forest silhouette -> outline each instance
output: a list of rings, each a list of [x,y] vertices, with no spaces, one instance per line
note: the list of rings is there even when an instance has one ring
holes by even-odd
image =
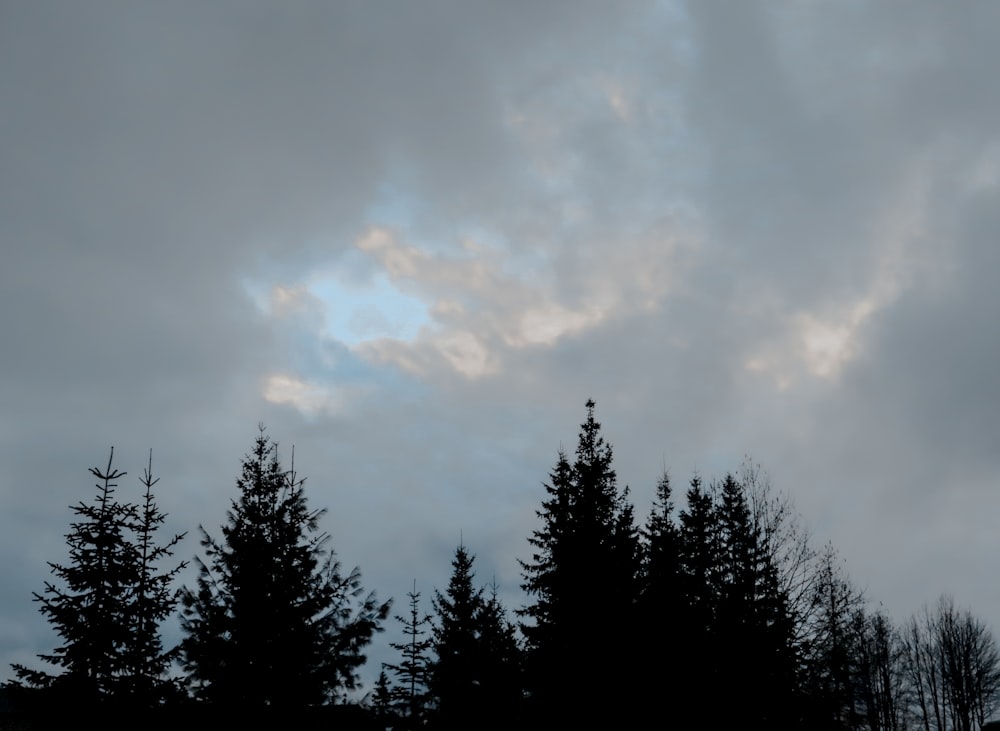
[[[374,636],[390,621],[390,603],[363,588],[360,568],[344,570],[319,522],[325,510],[308,505],[304,480],[282,462],[263,425],[243,460],[236,490],[218,537],[202,527],[195,586],[175,586],[186,563],[173,557],[183,535],[159,536],[165,517],[155,503],[152,455],[140,481],[145,491],[137,504],[119,499],[113,449],[105,467],[89,469],[97,488],[92,501],[73,505],[65,563],[48,563],[53,576],[33,598],[60,640],[57,648],[39,655],[45,670],[17,664],[0,700],[0,728],[48,729],[91,718],[107,728],[214,728],[250,715],[264,727],[304,723],[351,729],[636,728],[652,725],[708,728],[837,729],[971,731],[990,721],[1000,702],[1000,653],[988,625],[945,595],[897,624],[852,584],[834,546],[814,547],[787,494],[776,492],[760,468],[747,461],[739,471],[713,480],[691,477],[678,507],[669,473],[662,474],[646,522],[638,523],[628,490],[618,485],[611,448],[589,400],[573,454],[560,449],[547,481],[526,557],[518,558],[527,604],[507,609],[496,585],[476,580],[475,555],[463,542],[455,548],[449,584],[424,598],[415,579],[405,608],[392,616],[403,632],[373,688],[361,689],[359,674]],[[159,627],[170,616],[179,616],[183,638],[177,647],[164,648]]]

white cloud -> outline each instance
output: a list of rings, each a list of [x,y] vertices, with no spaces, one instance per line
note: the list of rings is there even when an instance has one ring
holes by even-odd
[[[313,383],[289,373],[276,373],[268,376],[265,380],[262,390],[263,399],[273,404],[291,406],[304,415],[312,417],[323,415],[341,415],[348,407],[348,399],[345,391],[329,385]]]
[[[404,242],[400,234],[384,228],[372,228],[356,241],[359,249],[373,256],[396,285],[435,303],[428,310],[432,322],[408,343],[376,337],[360,345],[358,352],[382,363],[392,363],[412,373],[425,373],[440,363],[471,379],[495,374],[502,370],[505,349],[551,346],[566,337],[579,335],[616,318],[622,318],[657,307],[674,284],[683,276],[696,245],[676,232],[658,229],[641,236],[627,237],[580,252],[572,269],[565,259],[549,260],[542,272],[536,267],[522,273],[511,255],[495,247],[487,247],[467,238],[461,240],[461,256],[431,253]]]

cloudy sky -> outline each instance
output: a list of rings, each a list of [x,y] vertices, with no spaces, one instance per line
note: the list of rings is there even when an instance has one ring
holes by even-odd
[[[462,536],[485,583],[494,576],[511,607],[523,604],[518,567],[560,445],[572,449],[590,397],[642,519],[664,465],[680,490],[694,473],[718,478],[751,456],[794,501],[817,546],[832,540],[855,582],[899,620],[947,592],[995,627],[1000,621],[999,369],[1000,175],[1000,4],[965,2],[468,2],[1,2],[0,7],[0,413],[0,668],[52,649],[58,640],[30,598],[48,577],[45,561],[64,561],[71,504],[93,498],[91,466],[104,465],[113,444],[124,498],[137,498],[149,448],[169,531],[190,531],[178,557],[196,555],[199,522],[218,535],[242,459],[262,421],[301,474],[345,565],[360,565],[366,586],[403,609],[413,578],[426,597],[447,582],[453,550]],[[374,660],[389,659],[392,628],[370,648]]]

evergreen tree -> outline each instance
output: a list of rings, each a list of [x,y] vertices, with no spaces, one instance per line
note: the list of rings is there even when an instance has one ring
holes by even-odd
[[[647,716],[657,713],[651,706],[683,697],[681,689],[688,672],[684,642],[678,631],[678,627],[686,627],[689,618],[680,575],[680,533],[674,518],[671,485],[669,477],[665,470],[656,488],[656,499],[642,534],[644,551],[642,591],[639,607],[639,623],[645,632],[648,651],[654,661],[646,666],[637,695],[638,702],[647,705]]]
[[[46,662],[64,669],[64,673],[56,675],[18,665],[13,666],[19,680],[30,687],[59,689],[69,703],[90,704],[110,699],[116,691],[124,669],[122,650],[128,643],[129,624],[127,620],[126,599],[132,589],[135,572],[135,554],[128,538],[128,529],[137,515],[133,505],[118,502],[115,497],[116,480],[127,474],[112,467],[113,447],[106,469],[90,468],[90,473],[98,480],[96,497],[92,504],[81,503],[70,508],[77,517],[66,537],[70,561],[67,565],[48,562],[51,569],[65,587],[46,581],[44,593],[32,595],[41,604],[40,611],[56,629],[64,644],[48,654],[38,655]]]
[[[684,633],[699,646],[698,654],[708,658],[712,653],[706,651],[714,624],[717,599],[717,583],[716,579],[718,555],[715,506],[712,497],[703,487],[700,477],[694,476],[686,493],[686,509],[680,512],[679,543],[678,549],[680,582],[689,617]]]
[[[231,505],[221,544],[201,528],[206,559],[197,561],[200,571],[196,588],[182,591],[182,661],[197,697],[220,704],[248,706],[300,706],[334,702],[342,692],[357,687],[357,668],[365,661],[363,650],[388,614],[389,603],[378,604],[373,592],[364,596],[358,568],[344,575],[333,551],[327,547],[329,536],[319,531],[319,520],[325,511],[309,509],[304,492],[304,481],[280,464],[275,443],[267,437],[262,425],[252,451],[244,458],[237,484],[241,495]]]
[[[371,709],[375,719],[381,729],[392,728],[395,715],[392,699],[392,688],[387,674],[383,668],[380,673],[373,690],[366,698],[367,704]]]
[[[683,619],[677,626],[677,658],[674,664],[681,670],[676,692],[696,708],[712,708],[718,697],[717,678],[719,646],[714,632],[718,590],[717,583],[718,548],[717,541],[717,516],[712,495],[703,487],[701,479],[696,475],[691,480],[685,495],[686,507],[679,513],[678,542],[678,571]]]
[[[777,568],[764,538],[764,532],[751,510],[744,485],[731,475],[727,475],[717,490],[716,519],[718,561],[715,572],[717,589],[713,628],[713,642],[719,650],[716,672],[719,688],[730,701],[731,720],[755,720],[765,725],[788,727],[795,687],[795,667],[792,649],[792,630],[785,597],[779,585]]]
[[[178,591],[172,588],[173,581],[188,563],[182,562],[168,571],[161,571],[156,567],[160,561],[173,555],[175,546],[185,537],[184,533],[175,535],[163,545],[156,543],[156,534],[166,518],[155,503],[152,487],[160,481],[152,476],[152,451],[140,482],[145,488],[142,502],[137,509],[134,524],[137,573],[131,597],[131,629],[128,643],[124,653],[126,691],[134,704],[152,706],[176,694],[176,686],[166,678],[170,665],[176,656],[176,648],[165,652],[159,630],[162,621],[174,611],[178,598]]]
[[[423,725],[428,715],[431,697],[430,686],[431,651],[434,643],[432,620],[429,615],[420,613],[420,594],[416,589],[416,580],[412,591],[407,594],[410,601],[409,616],[396,615],[396,620],[404,625],[405,641],[390,643],[391,647],[401,653],[402,659],[398,664],[384,664],[385,668],[394,672],[397,682],[392,689],[394,705],[403,723],[404,728],[412,729]]]
[[[151,706],[163,699],[171,685],[165,677],[172,654],[163,651],[159,623],[173,611],[177,599],[169,585],[184,564],[163,573],[157,570],[158,561],[169,556],[184,534],[177,535],[164,545],[157,544],[155,532],[165,518],[156,505],[151,488],[156,484],[148,467],[141,481],[146,489],[142,506],[121,502],[115,497],[116,481],[127,474],[112,467],[114,453],[112,447],[106,469],[90,468],[89,473],[98,479],[95,502],[71,507],[77,518],[66,537],[71,563],[48,565],[64,586],[46,581],[44,593],[33,596],[41,605],[40,610],[55,627],[65,644],[39,658],[63,669],[61,675],[14,665],[19,684],[30,688],[47,689],[58,694],[53,704],[69,704],[78,707],[96,703],[109,703]]]
[[[628,673],[637,638],[633,634],[640,562],[638,537],[626,491],[618,491],[610,446],[604,440],[594,416],[594,401],[587,401],[587,419],[582,425],[573,466],[561,450],[539,515],[544,525],[528,541],[536,549],[530,562],[521,561],[525,590],[536,602],[520,611],[529,621],[521,626],[527,642],[533,712],[541,723],[593,721],[598,716],[609,722],[624,705],[614,705],[633,680]]]
[[[433,648],[435,655],[429,669],[429,686],[437,706],[437,717],[442,728],[457,728],[467,726],[481,702],[479,695],[482,685],[480,670],[482,657],[478,624],[484,605],[482,590],[473,586],[474,573],[472,569],[474,559],[461,544],[457,549],[452,564],[453,570],[446,593],[436,592],[432,603],[435,613],[433,632]]]
[[[665,471],[656,487],[656,499],[643,532],[644,545],[643,578],[643,602],[656,607],[655,614],[661,617],[676,610],[680,597],[680,536],[678,527],[673,517],[672,489],[669,476]]]
[[[471,725],[481,725],[480,714],[485,707],[496,724],[512,722],[517,711],[520,697],[519,672],[519,654],[513,627],[508,620],[498,597],[495,582],[489,598],[484,597],[484,590],[474,587],[473,557],[460,544],[452,563],[453,571],[446,594],[435,592],[434,659],[430,667],[430,689],[437,708],[436,716],[438,728],[447,729],[467,728]]]
[[[483,708],[488,708],[497,728],[507,728],[516,726],[522,703],[522,659],[515,629],[498,597],[498,588],[495,580],[490,586],[490,596],[486,598],[477,619],[480,653],[480,696]]]

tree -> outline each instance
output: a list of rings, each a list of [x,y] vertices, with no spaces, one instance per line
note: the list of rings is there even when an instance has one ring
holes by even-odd
[[[666,619],[677,610],[680,597],[680,533],[673,516],[672,490],[669,476],[665,471],[656,486],[656,499],[642,534],[644,542],[643,579],[643,602],[654,606],[652,613],[662,619]]]
[[[700,477],[696,475],[691,479],[686,495],[686,508],[680,512],[678,534],[679,580],[683,617],[677,636],[677,665],[680,671],[678,694],[696,706],[708,708],[717,696],[715,681],[719,651],[714,631],[718,590],[716,580],[718,553],[715,506],[712,497],[703,486]]]
[[[777,567],[765,538],[763,527],[759,524],[749,502],[746,486],[733,475],[727,475],[717,489],[717,529],[718,563],[716,567],[717,597],[714,632],[720,650],[719,677],[721,687],[745,720],[757,719],[765,725],[787,726],[795,684],[791,626],[786,597],[781,589]]]
[[[201,528],[206,559],[198,558],[199,575],[196,588],[182,590],[182,628],[181,659],[197,698],[217,703],[247,706],[302,706],[329,703],[357,685],[357,668],[366,660],[363,651],[389,612],[389,602],[378,604],[374,592],[363,596],[359,568],[344,574],[333,550],[328,548],[329,536],[319,530],[319,520],[325,511],[308,508],[303,481],[280,464],[276,443],[268,438],[262,425],[251,452],[244,457],[237,484],[240,494],[231,504],[219,543]]]
[[[129,642],[125,600],[131,589],[135,571],[134,553],[127,537],[127,529],[135,515],[135,507],[115,500],[116,480],[127,474],[112,467],[113,447],[106,469],[90,468],[90,473],[98,479],[96,496],[93,504],[81,503],[70,508],[79,519],[71,524],[71,530],[67,537],[70,564],[49,563],[51,570],[64,584],[65,589],[46,581],[43,594],[32,594],[41,605],[40,611],[55,627],[65,643],[49,654],[38,655],[45,662],[64,668],[64,673],[56,675],[18,665],[13,666],[18,679],[29,686],[39,688],[57,688],[78,703],[91,703],[105,700],[113,696],[124,669],[121,650]]]
[[[159,632],[160,622],[173,611],[177,598],[169,586],[184,564],[162,573],[156,568],[159,561],[172,555],[174,546],[184,537],[181,533],[162,545],[156,544],[156,531],[166,518],[155,503],[152,488],[159,480],[151,478],[151,458],[141,482],[146,487],[142,506],[121,502],[115,497],[116,481],[127,474],[112,467],[114,454],[112,447],[106,469],[90,468],[89,473],[99,480],[93,504],[79,504],[70,508],[77,517],[66,537],[71,561],[67,564],[48,563],[63,586],[48,581],[42,594],[33,594],[42,612],[55,627],[65,644],[39,658],[65,671],[58,675],[13,665],[20,684],[57,691],[62,701],[78,706],[100,702],[149,706],[161,701],[170,684],[165,678],[172,654],[163,650]]]
[[[522,655],[515,633],[515,627],[508,618],[506,610],[498,598],[498,589],[495,579],[489,588],[491,594],[484,601],[477,618],[480,658],[479,668],[480,686],[479,693],[483,708],[489,709],[496,728],[515,727],[522,703]]]
[[[392,727],[395,716],[392,701],[392,688],[384,668],[380,673],[373,690],[366,696],[365,703],[371,710],[377,723],[384,729]]]
[[[415,728],[423,724],[426,719],[431,697],[429,687],[431,659],[430,652],[434,644],[431,616],[420,612],[420,594],[416,589],[416,581],[414,580],[413,590],[407,594],[410,601],[409,616],[396,615],[396,620],[404,625],[405,641],[390,643],[391,647],[401,653],[403,659],[397,664],[384,664],[385,668],[392,670],[398,682],[392,689],[394,705],[406,728]]]
[[[805,659],[804,682],[810,712],[809,721],[814,728],[851,729],[856,727],[865,700],[863,690],[862,650],[864,614],[864,597],[853,587],[833,545],[828,543],[821,555],[817,566],[812,609],[809,616],[809,637]]]
[[[446,729],[466,728],[483,724],[479,715],[487,708],[496,725],[512,720],[519,704],[519,654],[513,627],[507,620],[494,583],[490,598],[484,597],[484,589],[474,587],[473,558],[461,544],[456,550],[449,586],[445,593],[436,592],[433,602],[435,617],[433,633],[435,657],[429,667],[429,686],[436,705],[437,726]]]
[[[637,695],[640,703],[651,705],[686,697],[683,686],[689,667],[686,662],[688,651],[679,628],[686,628],[689,617],[682,586],[680,571],[680,532],[673,515],[672,491],[669,476],[665,470],[656,487],[656,498],[642,534],[644,553],[639,622],[647,635],[647,647],[653,661],[648,664],[642,677]],[[647,712],[648,717],[655,717],[656,710],[650,708]]]
[[[934,613],[925,606],[921,616],[911,617],[903,632],[903,655],[913,712],[923,729],[969,731],[985,723],[997,709],[1000,702],[1000,653],[990,630],[968,610],[958,609],[950,597],[942,596]]]
[[[625,669],[635,667],[629,655],[635,651],[634,607],[639,592],[640,554],[638,536],[626,490],[619,492],[612,462],[612,450],[601,435],[592,400],[587,402],[587,419],[581,426],[574,464],[560,451],[539,515],[544,525],[528,539],[535,550],[530,561],[521,561],[525,591],[536,600],[520,612],[528,621],[521,625],[527,641],[530,692],[536,718],[543,723],[564,722],[570,725],[600,716],[607,721],[625,705],[613,705],[607,700],[627,691],[631,678]]]
[[[435,613],[433,629],[433,648],[435,656],[429,667],[429,688],[436,701],[438,719],[443,728],[467,726],[476,709],[481,707],[478,696],[481,688],[480,665],[482,657],[478,623],[483,610],[483,591],[473,586],[474,573],[472,569],[474,559],[462,545],[458,545],[452,564],[453,570],[446,594],[436,591],[432,602]]]
[[[157,566],[160,561],[173,555],[175,546],[185,537],[186,533],[177,534],[164,544],[156,543],[156,533],[167,518],[154,501],[152,487],[160,481],[152,476],[152,450],[140,481],[145,489],[142,502],[137,508],[133,528],[136,538],[135,545],[137,572],[131,598],[131,627],[128,644],[124,653],[126,691],[135,703],[145,706],[152,706],[174,694],[175,685],[166,678],[170,666],[177,654],[176,648],[164,651],[159,629],[161,624],[174,610],[178,600],[178,590],[173,589],[172,585],[177,576],[187,565],[186,560],[166,571],[159,571]]]
[[[858,654],[857,658],[861,694],[863,698],[868,727],[873,731],[898,731],[904,727],[903,709],[904,693],[901,660],[901,647],[897,632],[883,611],[879,610],[873,613],[865,613],[854,629],[859,634]]]

